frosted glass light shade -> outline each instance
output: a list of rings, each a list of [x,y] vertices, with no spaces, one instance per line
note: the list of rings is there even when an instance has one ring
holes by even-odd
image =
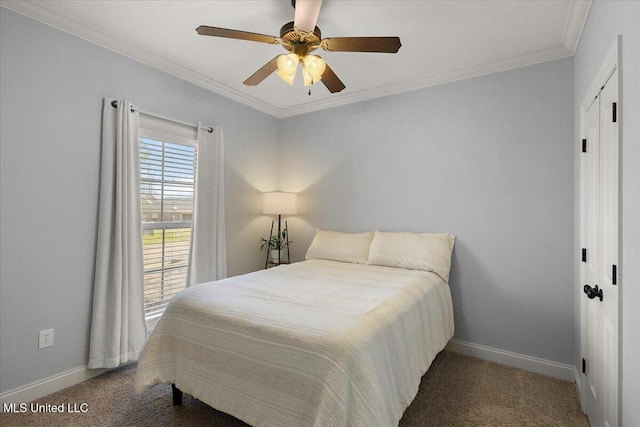
[[[277,74],[281,79],[290,84],[293,84],[298,64],[300,60],[298,55],[294,53],[289,54],[285,55],[284,54],[279,56],[277,62],[278,71]]]
[[[316,83],[321,80],[323,74],[326,68],[326,63],[323,58],[316,55],[306,55],[303,59],[303,74],[305,81],[305,86]]]
[[[304,65],[302,68],[302,73],[304,85],[306,87],[311,86],[309,85],[313,84],[312,80],[307,71],[307,69]]]
[[[263,194],[263,214],[276,215],[293,215],[297,214],[297,193],[279,192],[269,192]]]

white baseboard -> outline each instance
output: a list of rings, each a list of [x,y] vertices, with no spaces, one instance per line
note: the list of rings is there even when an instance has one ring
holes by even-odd
[[[579,376],[574,366],[507,351],[453,339],[447,344],[446,349],[453,352],[482,359],[493,362],[556,378],[573,382],[579,380]]]
[[[5,403],[28,403],[34,400],[52,393],[77,384],[102,374],[108,371],[108,369],[88,369],[86,365],[50,377],[0,394],[0,412]]]

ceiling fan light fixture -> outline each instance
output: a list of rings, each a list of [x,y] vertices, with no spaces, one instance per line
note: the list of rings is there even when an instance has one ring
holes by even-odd
[[[282,80],[291,85],[293,85],[295,74],[293,75],[286,75],[279,71],[278,70],[277,74]]]
[[[322,57],[315,55],[307,55],[302,59],[303,63],[303,75],[305,79],[305,86],[308,86],[317,82],[321,80],[323,74],[326,68],[326,63]],[[306,84],[308,80],[309,84]]]
[[[303,66],[302,69],[302,73],[304,81],[304,86],[307,87],[315,83],[310,76],[306,68],[306,67]]]
[[[289,54],[285,55],[284,54],[279,56],[277,62],[278,71],[277,75],[283,80],[291,85],[292,85],[294,80],[297,69],[298,64],[300,60],[298,55],[294,53]]]

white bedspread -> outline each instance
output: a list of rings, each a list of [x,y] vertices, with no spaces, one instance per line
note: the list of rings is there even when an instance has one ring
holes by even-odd
[[[136,391],[140,393],[159,383],[175,383],[178,388],[221,411],[226,412],[254,426],[395,426],[417,393],[421,378],[435,357],[453,335],[453,315],[449,286],[434,273],[318,260],[310,260],[191,287],[175,296],[145,344],[139,360],[135,380]]]

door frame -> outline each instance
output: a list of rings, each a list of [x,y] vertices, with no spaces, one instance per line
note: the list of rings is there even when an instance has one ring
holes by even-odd
[[[582,101],[580,107],[580,140],[586,137],[587,112],[604,86],[614,73],[617,73],[618,81],[618,100],[621,101],[621,79],[619,66],[621,55],[621,35],[618,35],[615,39]],[[586,339],[587,329],[585,322],[586,316],[586,305],[587,301],[584,297],[582,287],[585,283],[585,269],[580,257],[576,257],[579,267],[579,281],[576,290],[580,302],[579,306],[580,314],[579,318],[580,332],[580,359],[587,353],[587,343]],[[584,160],[580,156],[579,187],[579,201],[578,205],[579,211],[579,248],[584,248],[583,223],[583,207],[582,192]],[[581,370],[578,370],[577,380],[582,412],[587,412],[587,385]],[[619,289],[618,310],[618,366],[621,367],[621,333],[622,329],[621,314],[622,289]],[[619,205],[618,213],[618,263],[620,264],[622,259],[622,225],[621,210]],[[618,166],[619,183],[621,183],[622,147],[621,141],[622,137],[621,127],[619,123],[618,142],[619,151]],[[621,387],[620,374],[623,370],[619,369],[617,381],[618,387],[618,420],[620,420]],[[622,266],[618,265],[618,286],[622,286]],[[622,202],[621,185],[618,184],[618,205]],[[618,114],[618,122],[620,122],[622,114]]]

